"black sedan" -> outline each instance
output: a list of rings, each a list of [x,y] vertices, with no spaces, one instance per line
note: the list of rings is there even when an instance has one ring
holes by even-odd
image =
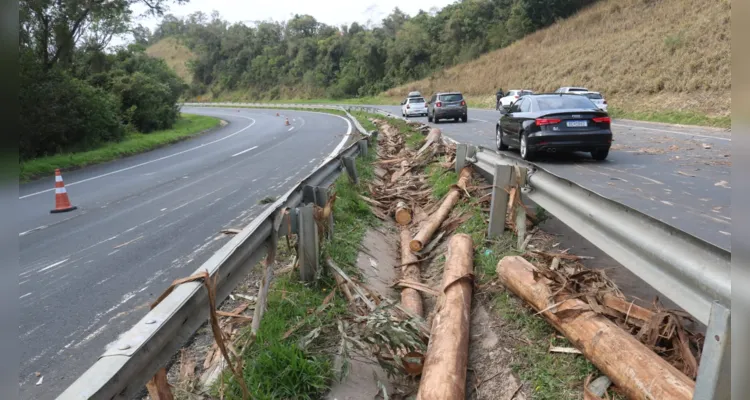
[[[496,142],[498,150],[507,150],[510,146],[519,148],[521,157],[525,160],[531,160],[540,153],[568,152],[579,151],[590,152],[594,160],[603,160],[607,157],[612,141],[612,133],[610,127],[611,120],[607,112],[600,109],[587,97],[574,94],[535,94],[524,96],[514,103],[508,112],[500,117],[496,127]]]

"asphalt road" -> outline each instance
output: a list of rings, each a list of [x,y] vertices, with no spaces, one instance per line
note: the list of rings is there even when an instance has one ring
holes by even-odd
[[[680,126],[625,120],[614,120],[612,126],[615,141],[606,161],[598,163],[585,153],[557,154],[541,158],[536,164],[561,177],[567,179],[601,195],[631,207],[706,241],[728,250],[731,246],[731,219],[730,206],[731,184],[731,134],[724,130],[708,128]],[[499,111],[470,109],[468,122],[444,122],[429,125],[440,127],[444,134],[462,143],[469,143],[495,149],[495,125],[500,116]],[[400,115],[400,106],[373,106]],[[410,117],[416,121],[427,123],[426,117]],[[507,154],[518,156],[517,150],[511,149]]]
[[[22,399],[51,399],[61,392],[95,361],[106,347],[147,312],[149,304],[175,279],[188,276],[230,238],[219,232],[224,228],[244,226],[265,207],[258,202],[264,198],[283,194],[316,167],[331,153],[340,149],[353,129],[349,120],[335,115],[283,110],[292,124],[288,126],[271,110],[200,108],[184,108],[183,112],[217,116],[228,122],[226,126],[190,140],[126,159],[62,174],[71,200],[78,210],[62,214],[48,213],[54,204],[53,177],[20,186],[20,341],[22,354],[19,380]]]

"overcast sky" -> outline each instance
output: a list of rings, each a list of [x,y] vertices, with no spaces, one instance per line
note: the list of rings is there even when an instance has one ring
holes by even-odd
[[[457,0],[424,0],[420,1],[386,0],[375,1],[371,0],[267,0],[190,0],[189,4],[181,5],[172,4],[168,12],[178,17],[183,17],[197,11],[202,11],[209,15],[214,10],[218,11],[223,19],[233,22],[247,22],[272,20],[277,21],[284,21],[289,19],[295,14],[310,14],[320,22],[337,26],[354,22],[363,23],[371,22],[377,24],[397,6],[405,13],[413,16],[421,9],[428,11],[432,8],[441,8]],[[134,22],[143,24],[153,31],[160,19],[152,17],[138,19]],[[146,8],[139,3],[133,10],[136,15],[142,14]]]

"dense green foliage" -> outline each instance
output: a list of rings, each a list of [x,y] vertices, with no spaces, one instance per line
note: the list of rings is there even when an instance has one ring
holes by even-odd
[[[95,0],[69,0],[62,2],[47,0],[23,0],[19,2],[20,108],[20,156],[22,160],[69,151],[87,150],[107,142],[122,140],[129,132],[148,132],[171,127],[180,115],[175,103],[187,87],[163,61],[147,56],[143,43],[108,50],[111,39],[130,30],[130,6],[138,2],[130,0],[99,1]],[[159,15],[163,10],[164,0],[148,1],[151,12]],[[143,28],[139,26],[134,33],[135,37],[143,36]]]
[[[282,97],[327,96],[335,98],[374,95],[394,86],[427,76],[448,66],[473,59],[485,52],[505,46],[533,31],[571,14],[596,0],[463,0],[450,5],[437,12],[421,12],[412,18],[396,9],[376,27],[365,27],[357,23],[340,27],[326,25],[307,15],[296,15],[286,23],[262,22],[254,25],[230,24],[215,13],[209,17],[199,11],[182,20],[168,14],[155,31],[151,42],[173,35],[179,38],[198,56],[192,63],[193,75],[192,96],[210,92],[215,95],[225,91],[247,90],[249,97],[272,99]]]

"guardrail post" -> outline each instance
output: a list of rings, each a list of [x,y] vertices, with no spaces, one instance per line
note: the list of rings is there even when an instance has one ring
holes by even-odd
[[[717,302],[713,302],[711,310],[709,320],[694,392],[693,400],[729,400],[731,395],[731,311]]]
[[[459,143],[456,148],[456,154],[455,167],[456,173],[460,173],[461,170],[465,167],[466,163],[466,159],[468,155],[468,144]]]
[[[318,230],[314,219],[313,204],[308,204],[298,208],[298,249],[300,272],[301,281],[310,282],[314,280],[319,266],[319,253]]]
[[[367,139],[363,139],[358,142],[359,151],[361,157],[366,157],[368,152],[368,144]]]
[[[371,143],[372,141],[373,145],[375,143],[377,143],[378,135],[379,134],[377,130],[374,130],[370,132]]]
[[[507,205],[509,198],[509,194],[505,190],[507,186],[511,185],[513,178],[513,167],[506,165],[495,165],[495,169],[493,175],[493,186],[492,190],[490,214],[488,233],[488,237],[492,238],[501,236],[504,233],[507,210]]]
[[[355,161],[354,157],[342,157],[342,161],[352,183],[357,184],[359,183],[357,174]]]
[[[325,207],[329,199],[328,188],[324,187],[315,187],[315,194],[316,202],[319,207]],[[333,216],[333,211],[332,209],[328,219],[328,231],[327,236],[328,240],[332,240],[333,238],[334,221]]]

